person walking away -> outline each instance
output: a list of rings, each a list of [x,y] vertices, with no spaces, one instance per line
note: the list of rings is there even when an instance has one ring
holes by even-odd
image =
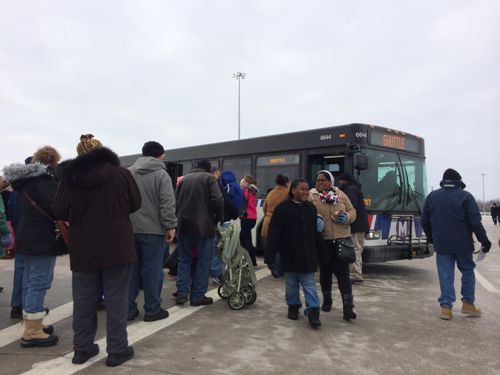
[[[136,254],[138,260],[134,265],[130,282],[128,320],[134,320],[139,314],[136,301],[139,291],[139,278],[142,273],[144,296],[144,321],[149,322],[167,318],[170,313],[161,307],[161,293],[164,279],[163,266],[165,242],[172,242],[175,235],[175,229],[177,225],[177,220],[175,214],[175,196],[171,179],[165,168],[165,152],[163,147],[159,142],[150,141],[143,144],[142,155],[129,169],[139,188],[142,200],[141,208],[131,215],[134,232]]]
[[[256,208],[257,204],[257,197],[258,189],[254,177],[250,175],[246,175],[240,182],[240,185],[243,192],[243,205],[242,212],[240,216],[241,229],[240,234],[240,244],[248,251],[254,267],[257,266],[256,257],[256,251],[253,244],[251,231],[256,226],[257,212]]]
[[[278,205],[289,197],[289,187],[290,183],[288,177],[279,173],[275,178],[276,186],[268,193],[263,206],[264,217],[261,229],[261,243],[265,252],[266,252],[269,226],[274,210]],[[284,274],[281,265],[281,259],[279,253],[277,253],[275,261],[273,265],[270,269],[273,277],[278,278]]]
[[[269,226],[267,250],[265,254],[265,263],[271,266],[275,263],[276,254],[280,253],[284,271],[285,283],[285,297],[288,308],[288,319],[297,320],[302,306],[300,298],[299,288],[302,287],[304,293],[306,305],[306,314],[311,327],[316,328],[321,327],[320,316],[320,302],[317,292],[315,280],[315,273],[318,267],[319,260],[323,246],[321,235],[317,227],[317,211],[314,205],[307,200],[309,193],[309,187],[306,181],[302,179],[295,179],[291,185],[288,199],[281,203],[275,208]]]
[[[59,338],[53,334],[53,326],[43,326],[43,319],[46,315],[44,301],[47,290],[51,287],[56,260],[56,256],[67,253],[66,247],[60,245],[63,241],[57,241],[55,222],[41,213],[42,209],[48,216],[55,217],[51,207],[57,188],[57,180],[54,174],[54,169],[57,165],[61,157],[57,150],[50,146],[43,146],[33,154],[32,165],[13,164],[4,168],[4,177],[11,182],[17,196],[17,207],[20,211],[20,219],[16,231],[16,252],[21,255],[24,260],[24,268],[22,286],[22,299],[24,330],[21,340],[21,347],[42,347],[56,345]]]
[[[178,222],[177,232],[179,255],[178,273],[176,281],[177,291],[176,303],[182,305],[186,303],[189,295],[191,306],[209,305],[213,303],[213,299],[205,296],[208,286],[211,253],[211,249],[215,232],[216,223],[224,220],[223,198],[216,179],[210,172],[211,166],[209,161],[201,160],[196,163],[196,167],[183,178],[178,185],[176,191],[177,206],[176,210]],[[197,260],[191,275],[193,262],[192,253],[193,246],[197,249]]]
[[[225,171],[221,172],[217,166],[211,165],[211,174],[216,178],[224,200],[224,221],[221,226],[230,226],[230,221],[233,220],[238,219],[243,203],[243,194],[239,185],[233,172],[229,171]],[[223,273],[223,264],[217,253],[217,240],[215,236],[212,247],[211,264],[209,275],[212,282],[216,285],[220,283]]]
[[[55,172],[61,179],[53,206],[54,212],[58,218],[69,222],[70,265],[72,273],[74,352],[72,360],[73,364],[81,364],[99,353],[99,346],[94,343],[97,327],[98,294],[103,290],[106,300],[106,318],[107,366],[116,366],[134,357],[134,349],[128,345],[126,325],[128,309],[128,288],[132,266],[136,259],[132,226],[129,215],[141,207],[141,197],[135,181],[129,171],[121,166],[117,155],[90,134],[81,135],[77,148],[78,156],[74,159],[63,162]]]
[[[494,223],[494,225],[497,225],[498,221],[498,218],[500,214],[500,212],[499,208],[496,203],[493,203],[492,207],[491,205],[490,213],[492,217],[492,219]]]
[[[361,190],[361,185],[347,173],[343,173],[336,177],[340,188],[348,197],[353,206],[356,211],[356,220],[350,224],[351,236],[356,255],[356,259],[355,262],[349,265],[350,271],[350,278],[352,283],[363,282],[362,265],[362,255],[364,248],[365,235],[369,232],[368,214],[367,213],[363,194]]]
[[[318,212],[324,219],[324,224],[323,237],[328,256],[325,261],[320,261],[320,282],[323,298],[322,310],[326,312],[330,311],[332,307],[332,272],[338,280],[338,287],[342,298],[343,306],[343,318],[346,320],[356,319],[356,314],[353,309],[355,307],[353,302],[352,287],[349,272],[349,263],[338,260],[335,256],[335,240],[346,238],[350,238],[351,234],[350,229],[350,224],[356,220],[356,212],[347,195],[338,188],[334,186],[334,176],[328,171],[322,170],[317,173],[316,180],[316,187],[311,189],[309,199],[315,206]]]
[[[473,255],[474,247],[472,236],[473,232],[482,246],[482,251],[486,253],[491,249],[491,243],[487,237],[486,232],[481,222],[481,214],[478,206],[473,196],[463,189],[467,186],[463,183],[461,175],[455,170],[450,168],[444,172],[442,181],[440,183],[441,188],[430,193],[425,200],[422,212],[422,225],[429,243],[433,244],[436,255],[436,260],[441,293],[438,301],[441,307],[441,318],[449,321],[452,317],[452,308],[455,301],[454,277],[455,263],[461,273],[462,313],[477,316],[481,315],[481,310],[475,306],[475,280]]]

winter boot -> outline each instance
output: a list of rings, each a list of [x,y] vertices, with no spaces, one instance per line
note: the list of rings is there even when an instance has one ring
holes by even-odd
[[[473,316],[480,316],[481,314],[481,310],[474,305],[465,301],[463,301],[463,304],[461,312],[464,314],[467,314]]]
[[[450,306],[443,305],[442,307],[441,305],[441,311],[440,318],[444,320],[451,320],[452,318],[452,310]]]
[[[25,328],[21,340],[21,347],[36,347],[34,346],[44,347],[56,345],[58,341],[58,336],[54,335],[47,334],[43,332],[42,319],[35,320],[24,320],[24,324]]]
[[[342,295],[343,305],[343,319],[348,321],[354,319],[356,319],[356,314],[353,310],[355,306],[354,307],[353,300],[353,295],[351,294],[344,294]]]
[[[308,312],[308,316],[309,324],[311,327],[316,329],[320,327],[321,325],[321,323],[319,319],[320,315],[320,311],[319,308],[310,308]]]
[[[287,314],[288,319],[294,320],[298,320],[299,318],[299,310],[301,306],[302,305],[289,305],[288,308],[288,316]]]
[[[327,291],[323,291],[323,303],[321,307],[321,310],[325,312],[329,312],[331,310],[333,302],[332,299],[332,294],[331,290]]]

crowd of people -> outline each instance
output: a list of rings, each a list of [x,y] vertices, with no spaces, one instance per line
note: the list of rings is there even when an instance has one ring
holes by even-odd
[[[80,137],[75,158],[59,163],[61,156],[52,146],[43,146],[22,164],[16,163],[4,168],[4,178],[10,187],[6,206],[0,199],[0,236],[2,248],[12,248],[15,239],[15,265],[11,304],[11,317],[24,319],[21,347],[43,347],[58,344],[53,326],[44,325],[43,320],[49,311],[44,305],[45,294],[51,285],[57,256],[69,253],[72,278],[74,349],[73,363],[82,364],[100,352],[95,342],[98,304],[104,299],[106,311],[107,366],[116,366],[132,358],[135,352],[127,340],[127,321],[132,321],[142,315],[136,300],[142,287],[144,293],[143,320],[149,322],[168,318],[169,312],[162,307],[163,267],[167,247],[175,241],[178,260],[175,297],[177,305],[211,305],[214,300],[206,295],[210,281],[220,284],[224,267],[216,253],[216,227],[231,225],[232,220],[240,220],[240,243],[247,250],[254,267],[258,262],[251,232],[257,221],[257,180],[247,175],[239,183],[232,171],[223,171],[206,160],[197,161],[194,169],[178,179],[176,189],[165,167],[165,150],[159,142],[149,141],[143,145],[142,154],[129,169],[121,166],[117,155],[89,133]],[[302,304],[299,291],[302,286],[305,298],[304,312],[311,328],[321,327],[320,311],[330,312],[333,304],[333,274],[337,280],[344,320],[356,319],[352,283],[363,282],[362,257],[365,234],[368,230],[368,217],[360,185],[349,174],[343,173],[335,178],[329,170],[317,171],[313,189],[304,178],[289,181],[288,176],[276,175],[276,187],[270,191],[263,206],[264,218],[261,233],[266,264],[275,278],[284,276],[287,317],[292,320],[299,319]],[[486,253],[491,245],[481,224],[479,210],[471,195],[463,190],[464,185],[458,172],[448,169],[443,176],[442,188],[430,194],[423,207],[422,224],[429,242],[434,244],[441,289],[441,318],[450,319],[454,300],[453,275],[455,262],[462,273],[463,313],[479,315],[480,311],[474,304],[474,263],[472,259],[472,232],[476,235]],[[458,224],[461,238],[451,241],[449,234]],[[318,268],[322,302],[316,288],[315,275]],[[345,256],[346,252],[351,252],[355,258]]]

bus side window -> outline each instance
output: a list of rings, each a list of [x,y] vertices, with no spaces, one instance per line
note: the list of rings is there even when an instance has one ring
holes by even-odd
[[[236,176],[238,183],[245,176],[251,174],[251,157],[245,157],[243,158],[229,158],[223,159],[222,164],[222,171],[232,171]]]

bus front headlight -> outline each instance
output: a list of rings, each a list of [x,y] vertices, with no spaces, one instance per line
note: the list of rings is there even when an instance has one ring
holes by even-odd
[[[366,234],[365,238],[368,240],[380,239],[380,231],[378,230],[371,230]]]

